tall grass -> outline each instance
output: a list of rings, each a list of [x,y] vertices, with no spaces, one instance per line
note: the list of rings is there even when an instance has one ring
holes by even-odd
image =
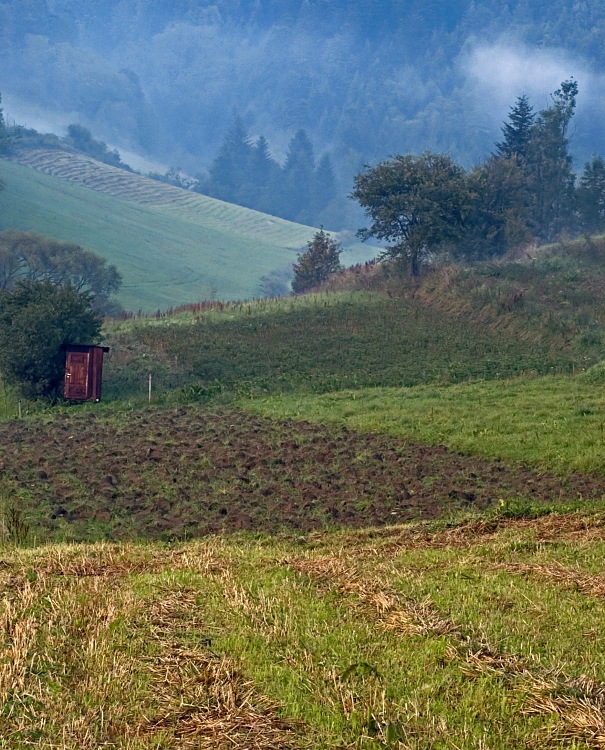
[[[182,388],[198,390],[205,398],[209,388],[252,396],[278,392],[326,392],[352,388],[462,382],[473,379],[505,378],[525,373],[569,372],[597,359],[592,350],[577,351],[572,345],[553,347],[549,342],[526,341],[435,309],[413,299],[386,297],[364,293],[317,296],[310,299],[288,300],[274,304],[237,305],[217,313],[182,313],[176,318],[131,321],[108,327],[106,342],[111,348],[106,371],[106,393],[116,398],[143,394],[149,371],[153,373],[159,392]]]

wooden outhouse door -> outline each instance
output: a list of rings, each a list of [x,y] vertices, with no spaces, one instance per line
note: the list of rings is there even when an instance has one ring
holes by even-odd
[[[64,396],[66,400],[86,400],[99,401],[101,397],[103,361],[104,353],[110,351],[108,347],[89,345],[77,345],[67,344],[66,349],[64,388]]]
[[[89,398],[89,382],[88,384],[90,365],[90,351],[68,351],[66,357],[66,365],[64,391],[64,398],[69,399],[80,400]]]

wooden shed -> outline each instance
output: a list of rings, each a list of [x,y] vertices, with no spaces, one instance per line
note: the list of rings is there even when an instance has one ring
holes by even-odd
[[[66,357],[64,387],[64,396],[65,400],[100,401],[101,397],[103,359],[104,353],[109,351],[109,347],[90,345],[76,345],[68,344],[66,348]]]

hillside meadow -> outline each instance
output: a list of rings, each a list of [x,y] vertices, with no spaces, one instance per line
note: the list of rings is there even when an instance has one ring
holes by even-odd
[[[316,230],[154,181],[86,158],[60,152],[27,152],[26,165],[2,160],[1,175],[6,187],[0,193],[0,229],[15,228],[78,244],[99,254],[117,267],[124,279],[118,298],[126,310],[152,312],[172,307],[175,300],[194,303],[204,299],[250,299],[260,296],[261,277],[274,273],[288,274],[299,250],[303,249]],[[354,244],[344,252],[343,262],[354,263],[371,258],[376,250]]]
[[[605,747],[605,665],[601,643],[604,620],[605,471],[601,304],[596,255],[571,278],[568,264],[553,258],[509,268],[478,268],[472,284],[471,272],[429,274],[422,286],[402,292],[346,291],[251,303],[211,303],[183,307],[171,314],[106,323],[105,399],[99,404],[48,406],[18,402],[10,389],[0,387],[0,747],[166,749],[197,748],[484,749]]]

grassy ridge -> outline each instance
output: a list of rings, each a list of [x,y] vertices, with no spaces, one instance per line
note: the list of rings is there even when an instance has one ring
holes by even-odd
[[[107,327],[107,343],[111,348],[106,377],[106,396],[120,399],[144,394],[149,371],[154,375],[158,393],[187,386],[190,397],[204,397],[213,391],[247,393],[253,396],[283,391],[326,392],[354,388],[460,382],[476,378],[497,379],[528,373],[570,372],[597,360],[598,352],[565,344],[555,346],[549,341],[535,343],[453,316],[407,298],[388,298],[377,294],[348,293],[316,295],[310,305],[308,299],[287,300],[275,305],[265,303],[236,306],[221,314],[191,313],[182,315],[177,319],[145,320]]]
[[[85,187],[3,159],[1,163],[1,175],[6,187],[0,194],[0,230],[13,227],[77,243],[98,253],[116,265],[124,277],[120,298],[126,309],[152,311],[209,298],[242,299],[258,296],[259,280],[263,275],[290,267],[296,256],[294,251],[302,247],[312,237],[313,229],[204,197],[173,189],[184,197],[172,202],[166,198],[166,186],[153,182],[156,197],[137,204],[135,186],[125,193],[132,201]],[[353,249],[345,260],[355,262],[372,254],[371,249]],[[129,180],[151,182],[123,172]]]

